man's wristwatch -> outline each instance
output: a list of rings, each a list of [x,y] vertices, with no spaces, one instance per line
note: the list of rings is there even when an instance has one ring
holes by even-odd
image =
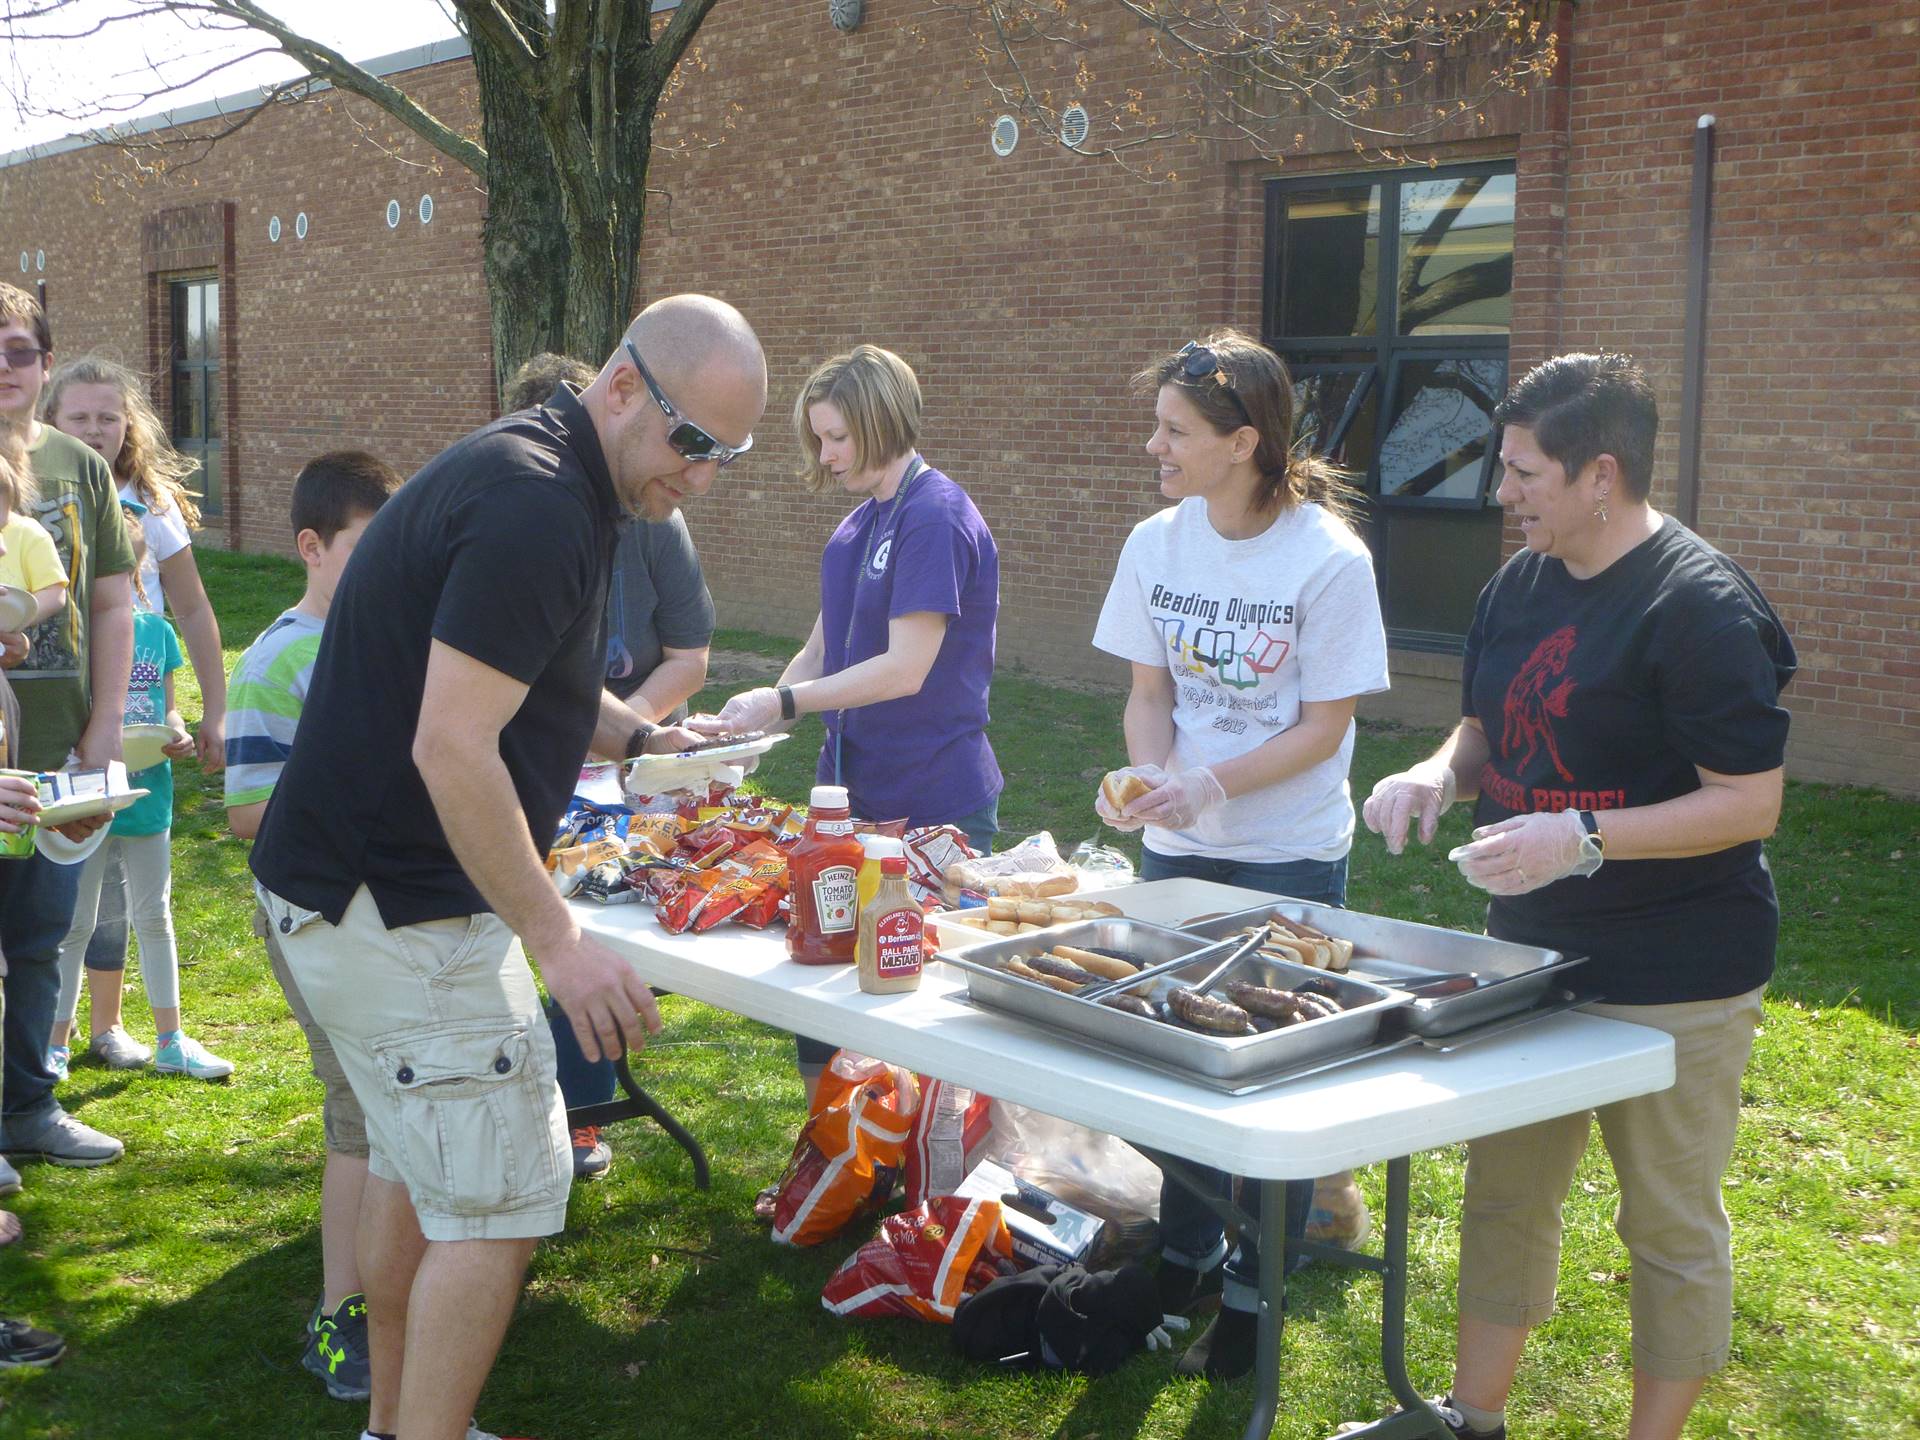
[[[659,727],[646,722],[640,722],[627,739],[624,755],[625,759],[633,759],[645,753],[646,744],[657,731]]]
[[[1604,862],[1605,840],[1595,813],[1589,809],[1577,812],[1585,833],[1580,841],[1579,859],[1571,872],[1575,876],[1590,876],[1598,870]]]
[[[794,721],[797,717],[797,711],[795,697],[791,687],[781,683],[776,688],[780,703],[780,718],[784,721]]]

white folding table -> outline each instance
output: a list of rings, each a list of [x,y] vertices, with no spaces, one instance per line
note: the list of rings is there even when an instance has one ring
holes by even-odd
[[[1414,1047],[1247,1095],[1233,1096],[1073,1043],[1022,1020],[970,1005],[963,973],[935,961],[914,993],[864,995],[851,966],[810,967],[788,961],[782,932],[722,928],[699,935],[668,935],[644,905],[579,905],[574,908],[583,928],[625,956],[648,984],[781,1028],[812,1036],[1118,1136],[1144,1150],[1244,1176],[1261,1184],[1261,1292],[1255,1407],[1245,1433],[1252,1440],[1269,1435],[1277,1408],[1285,1253],[1285,1183],[1384,1161],[1388,1168],[1383,1260],[1296,1241],[1291,1249],[1382,1274],[1386,1291],[1382,1325],[1383,1365],[1390,1388],[1407,1411],[1360,1432],[1380,1440],[1450,1434],[1404,1373],[1404,1340],[1409,1158],[1411,1154],[1666,1088],[1674,1081],[1672,1041],[1659,1031],[1573,1012],[1553,1016],[1444,1055]],[[1257,892],[1212,885],[1211,909],[1245,908],[1272,900]],[[1151,886],[1135,886],[1120,903],[1139,918],[1162,920]]]

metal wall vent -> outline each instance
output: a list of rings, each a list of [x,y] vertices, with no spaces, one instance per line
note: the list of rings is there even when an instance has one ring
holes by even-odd
[[[1090,133],[1090,120],[1084,108],[1076,103],[1066,108],[1061,114],[1059,128],[1061,142],[1068,147],[1076,149],[1085,143]]]
[[[400,204],[397,199],[391,199],[386,208],[386,222],[389,228],[397,228],[400,222],[402,213]]]
[[[294,231],[297,239],[304,240],[308,234],[309,224],[308,217],[305,212],[299,212],[294,223]]]
[[[35,266],[37,271],[44,271],[46,264],[46,258],[44,250],[37,250],[35,257]]]
[[[270,218],[267,228],[268,237],[271,243],[276,243],[280,240],[282,233],[282,224],[279,216],[275,215]]]
[[[423,194],[418,203],[418,216],[421,224],[430,224],[432,220],[434,211],[434,203],[431,194]]]
[[[991,143],[995,154],[1003,158],[1014,152],[1019,140],[1019,126],[1014,116],[1003,114],[994,121],[991,134]]]
[[[28,252],[23,250],[20,254],[20,268],[23,274],[29,272],[31,265],[31,258]]]

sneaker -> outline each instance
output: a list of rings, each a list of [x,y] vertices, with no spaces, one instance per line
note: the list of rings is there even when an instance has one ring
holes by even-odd
[[[1370,1212],[1352,1171],[1348,1170],[1316,1181],[1304,1237],[1308,1240],[1353,1249],[1364,1243],[1371,1233]]]
[[[1429,1402],[1437,1411],[1456,1440],[1506,1440],[1507,1431],[1504,1423],[1490,1431],[1480,1431],[1470,1427],[1449,1394],[1443,1397],[1436,1397]],[[1344,1435],[1367,1428],[1375,1422],[1346,1422],[1336,1430],[1335,1435]],[[1395,1412],[1396,1416],[1408,1413],[1402,1410]]]
[[[0,1149],[12,1155],[43,1159],[57,1165],[85,1168],[107,1165],[119,1160],[125,1152],[122,1141],[89,1127],[55,1106],[43,1120],[24,1131],[16,1121],[0,1129]]]
[[[66,1344],[59,1335],[34,1328],[19,1320],[0,1319],[0,1368],[47,1367],[57,1362],[65,1354]]]
[[[1222,1286],[1224,1266],[1216,1265],[1204,1272],[1163,1258],[1156,1273],[1156,1283],[1161,1313],[1171,1315],[1184,1315],[1198,1308],[1207,1308],[1203,1303],[1217,1299]]]
[[[576,1180],[588,1181],[602,1178],[610,1169],[612,1157],[610,1146],[602,1137],[601,1126],[580,1126],[571,1129],[571,1144],[573,1159],[573,1173]]]
[[[47,1051],[46,1066],[57,1082],[66,1082],[69,1078],[71,1051],[68,1045],[51,1045]]]
[[[17,1216],[8,1211],[0,1210],[0,1248],[20,1241],[23,1235],[23,1227]]]
[[[144,1067],[152,1058],[152,1049],[136,1041],[119,1025],[114,1025],[107,1031],[96,1034],[91,1039],[90,1052],[112,1069],[132,1069]]]
[[[0,1195],[7,1195],[17,1193],[22,1189],[22,1181],[18,1172],[4,1157],[0,1155]]]
[[[366,1401],[370,1396],[370,1374],[365,1297],[358,1293],[345,1298],[330,1315],[317,1306],[307,1325],[307,1343],[301,1359],[302,1366],[322,1380],[331,1398],[347,1401]]]
[[[1211,1380],[1233,1380],[1250,1373],[1255,1364],[1258,1335],[1258,1319],[1252,1312],[1223,1307],[1203,1334],[1188,1349],[1175,1366],[1176,1374],[1205,1377]]]
[[[224,1079],[234,1072],[232,1063],[213,1054],[183,1031],[175,1031],[162,1041],[154,1058],[153,1067],[157,1073],[185,1075],[200,1080]]]

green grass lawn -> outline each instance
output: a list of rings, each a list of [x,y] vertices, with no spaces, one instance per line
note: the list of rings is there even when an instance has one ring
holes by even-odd
[[[710,1194],[694,1192],[680,1151],[639,1121],[613,1131],[616,1165],[608,1181],[575,1189],[567,1234],[543,1246],[479,1413],[488,1429],[560,1440],[600,1437],[1233,1437],[1244,1426],[1249,1387],[1173,1380],[1165,1357],[1141,1358],[1103,1380],[992,1373],[954,1358],[940,1329],[901,1321],[838,1323],[819,1309],[819,1286],[861,1236],[804,1253],[776,1249],[748,1217],[751,1195],[783,1162],[802,1109],[785,1036],[674,997],[642,1074],[704,1141],[716,1169]],[[301,1326],[319,1288],[320,1099],[299,1037],[250,931],[244,845],[226,836],[218,788],[180,767],[174,895],[188,1026],[240,1069],[220,1087],[78,1065],[62,1096],[77,1115],[126,1139],[125,1161],[93,1173],[32,1166],[15,1201],[29,1235],[0,1256],[0,1311],[61,1329],[73,1350],[55,1371],[0,1376],[0,1438],[357,1437],[365,1409],[329,1401],[297,1364]],[[1733,1364],[1709,1386],[1691,1435],[1816,1438],[1920,1434],[1920,1108],[1915,886],[1920,805],[1869,792],[1794,785],[1772,856],[1785,910],[1781,963],[1746,1086],[1748,1107],[1729,1188],[1738,1270]],[[1537,1335],[1510,1408],[1516,1438],[1624,1434],[1629,1378],[1626,1258],[1612,1235],[1613,1179],[1596,1147],[1568,1203],[1560,1315]],[[1009,781],[1001,818],[1011,835],[1046,827],[1066,847],[1095,832],[1089,798],[1097,774],[1121,760],[1120,703],[1007,674],[996,686],[994,740]],[[1286,1336],[1280,1437],[1317,1437],[1386,1403],[1377,1363],[1378,1286],[1368,1276],[1317,1271],[1298,1280]],[[1416,1160],[1411,1369],[1428,1388],[1446,1382],[1463,1153],[1457,1146]],[[1365,836],[1353,851],[1352,905],[1407,918],[1477,928],[1482,904],[1442,857],[1468,828],[1457,812],[1436,846],[1395,859]],[[232,655],[298,593],[297,571],[284,561],[206,553],[201,560]],[[1367,728],[1355,752],[1355,793],[1429,749],[1433,734]],[[772,756],[760,779],[776,794],[803,799],[813,757],[805,733]],[[127,1006],[134,1033],[152,1036],[136,984]],[[778,642],[730,634],[724,644],[779,651]],[[1378,1206],[1378,1170],[1362,1180]]]

